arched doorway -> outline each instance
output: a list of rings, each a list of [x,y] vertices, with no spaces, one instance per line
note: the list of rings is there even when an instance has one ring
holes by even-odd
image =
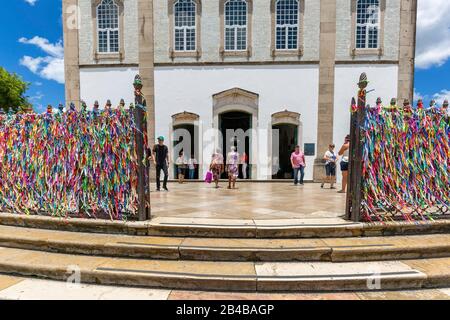
[[[258,122],[258,117],[259,95],[249,91],[238,88],[233,88],[213,95],[213,121],[214,127],[222,134],[218,134],[215,142],[216,146],[222,149],[225,157],[229,150],[232,141],[227,141],[227,130],[235,131],[238,130],[243,130],[244,135],[237,141],[233,140],[233,144],[238,145],[240,155],[245,157],[246,166],[240,166],[240,178],[251,179],[257,179],[258,175],[258,169],[256,163],[258,163],[257,154],[257,143],[252,143],[256,136],[255,130]],[[230,140],[234,137],[229,135],[228,140]]]
[[[301,131],[300,114],[284,110],[286,111],[279,112],[272,115],[272,179],[293,179],[293,171],[290,159],[291,153],[295,150],[295,146],[301,145]]]
[[[252,115],[246,112],[234,111],[219,114],[219,129],[222,135],[222,148],[225,160],[231,146],[235,146],[239,150],[241,158],[239,169],[239,179],[251,179],[251,164],[248,164],[248,155],[250,154],[251,146],[251,141]],[[227,178],[227,174],[223,173],[223,178]]]
[[[183,151],[185,157],[189,162],[189,164],[194,166],[188,167],[185,175],[187,179],[199,179],[202,173],[200,172],[199,165],[199,155],[200,157],[199,148],[199,116],[196,114],[188,112],[181,112],[183,113],[176,114],[172,116],[172,125],[171,132],[173,145],[172,152],[172,170],[174,177],[178,176],[177,168],[175,162],[179,155],[180,151]],[[193,171],[191,176],[190,172],[191,168]]]

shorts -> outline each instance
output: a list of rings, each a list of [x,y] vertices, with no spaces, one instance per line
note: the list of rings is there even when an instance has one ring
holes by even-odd
[[[349,162],[343,161],[341,161],[340,164],[341,171],[345,172],[349,170]]]
[[[326,176],[328,177],[332,176],[336,176],[336,165],[332,163],[330,163],[325,165],[326,172]]]

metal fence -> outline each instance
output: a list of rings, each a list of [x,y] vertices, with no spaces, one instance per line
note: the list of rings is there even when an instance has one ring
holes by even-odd
[[[353,102],[350,175],[350,191],[348,196],[347,217],[355,221],[393,221],[397,220],[414,221],[424,220],[428,221],[440,218],[450,218],[450,122],[448,114],[448,103],[438,107],[432,103],[428,109],[420,105],[414,109],[411,105],[406,100],[402,107],[398,107],[394,98],[389,107],[382,107],[380,99],[375,107],[366,106],[366,94],[367,78],[362,74],[359,85],[358,103]]]
[[[127,109],[123,108],[87,111],[83,106],[80,112],[72,108],[67,112],[35,114],[0,115],[0,210],[14,213],[50,215],[61,217],[69,216],[91,218],[103,218],[117,220],[146,220],[148,216],[147,208],[149,208],[148,197],[148,173],[145,169],[148,165],[145,153],[146,137],[146,129],[144,113],[145,101],[140,94],[139,82],[136,86],[136,108]]]

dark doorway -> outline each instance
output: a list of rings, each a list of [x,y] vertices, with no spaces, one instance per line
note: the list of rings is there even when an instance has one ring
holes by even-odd
[[[246,132],[252,127],[252,115],[248,113],[242,112],[233,111],[220,114],[219,119],[219,128],[222,134],[223,138],[222,145],[225,162],[226,161],[227,153],[231,150],[227,149],[227,145],[231,147],[231,143],[227,143],[227,130],[236,130],[240,129]],[[244,156],[246,161],[247,166],[239,165],[239,178],[242,179],[244,178],[244,174],[243,170],[245,170],[245,179],[251,179],[251,165],[249,164],[251,145],[250,137],[246,135],[245,140],[245,155],[240,154],[241,159],[244,160]],[[234,146],[238,147],[238,141],[234,138]],[[226,173],[222,174],[222,178],[226,179],[227,177]],[[238,152],[242,153],[241,151]]]
[[[295,149],[295,147],[298,143],[298,126],[291,124],[282,124],[278,125],[274,125],[272,128],[273,132],[272,143],[272,158],[273,166],[272,179],[293,179],[293,170],[290,159],[291,154]],[[277,146],[275,139],[277,139],[276,130],[278,130],[279,144],[278,142],[279,150],[274,150]],[[278,158],[275,156],[278,154]]]
[[[198,165],[199,161],[198,157],[198,153],[196,149],[197,145],[196,139],[197,135],[198,127],[192,124],[183,124],[172,127],[174,131],[181,129],[185,130],[189,133],[191,141],[190,146],[187,147],[187,150],[182,149],[184,152],[185,159],[189,161],[192,155],[193,155],[197,163],[195,166],[194,172],[193,179],[199,179],[199,167]],[[184,141],[182,136],[177,140],[173,141],[174,150],[176,150],[173,155],[172,163],[174,163],[179,156],[179,150],[174,147],[178,145]],[[189,171],[189,166],[185,173],[185,178],[188,179],[190,178]],[[174,167],[174,177],[178,177],[178,173],[176,165]]]

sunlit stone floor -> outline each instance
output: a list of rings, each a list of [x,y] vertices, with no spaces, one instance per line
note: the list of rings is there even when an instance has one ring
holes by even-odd
[[[340,189],[332,190],[328,187],[322,190],[319,184],[308,183],[303,186],[294,186],[291,182],[281,183],[256,183],[242,182],[237,184],[238,190],[228,190],[225,182],[220,183],[221,189],[216,189],[211,185],[200,182],[187,183],[182,185],[172,181],[169,185],[169,192],[156,192],[153,185],[151,195],[152,217],[202,218],[219,219],[256,219],[260,220],[269,219],[327,219],[341,217],[345,212],[345,194],[336,193]]]

